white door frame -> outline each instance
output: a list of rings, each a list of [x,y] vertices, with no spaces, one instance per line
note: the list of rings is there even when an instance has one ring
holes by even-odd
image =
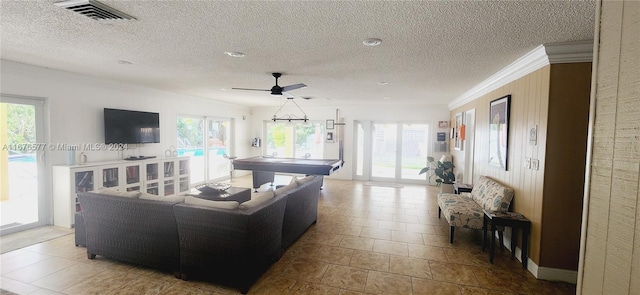
[[[465,139],[464,143],[465,157],[465,161],[463,177],[463,182],[471,184],[473,181],[474,157],[475,135],[475,109],[472,109],[465,112],[464,120],[465,128]]]
[[[36,151],[36,160],[38,172],[38,221],[33,223],[12,227],[0,230],[0,235],[5,235],[54,223],[53,222],[52,201],[51,164],[49,163],[50,151],[47,147],[51,145],[48,141],[48,131],[45,127],[45,122],[48,122],[48,106],[47,99],[42,97],[35,97],[5,94],[0,94],[0,102],[4,103],[32,105],[35,107],[35,111],[36,143],[44,145]]]

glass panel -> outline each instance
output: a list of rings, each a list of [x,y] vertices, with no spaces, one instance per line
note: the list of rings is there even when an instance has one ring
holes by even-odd
[[[427,158],[430,152],[429,147],[429,125],[425,124],[402,124],[402,140],[401,179],[410,179],[421,180],[425,179],[425,175],[419,175],[419,171],[426,165]]]
[[[118,168],[109,168],[107,169],[103,169],[103,187],[116,187],[119,185],[118,176]]]
[[[372,127],[372,166],[371,177],[389,178],[396,178],[396,172],[397,132],[397,124],[384,124],[374,123]]]
[[[164,183],[164,196],[167,196],[172,195],[175,193],[174,188],[174,180],[165,180]]]
[[[189,190],[189,187],[190,185],[187,177],[182,177],[184,178],[180,178],[180,192],[184,192]]]
[[[36,153],[36,110],[34,105],[4,103],[0,103],[0,195],[1,229],[37,222],[39,218],[38,193],[38,167]]]
[[[178,146],[177,150],[179,156],[189,156],[190,158],[191,183],[203,182],[205,179],[205,167],[204,144],[204,118],[177,117],[177,133]]]
[[[208,137],[207,141],[208,161],[208,180],[223,178],[230,175],[230,161],[224,157],[224,155],[233,156],[229,154],[230,152],[230,120],[221,120],[209,119],[207,127]]]
[[[170,162],[164,162],[164,177],[173,177],[175,172],[174,169],[174,162],[172,161],[168,161]]]
[[[93,178],[93,171],[84,171],[80,172],[76,172],[75,175],[75,191],[76,193],[81,192],[93,191],[94,189]]]
[[[323,155],[325,127],[323,123],[282,123],[268,122],[266,128],[266,155],[273,155],[279,157],[305,157],[321,159],[325,156]]]
[[[146,178],[148,181],[151,180],[157,180],[158,178],[158,164],[156,163],[152,163],[154,164],[147,164],[146,169]]]
[[[127,184],[131,184],[140,182],[140,166],[136,165],[134,166],[126,166],[125,173],[126,171],[126,182]]]
[[[357,124],[356,136],[357,140],[356,145],[356,175],[361,176],[365,175],[364,174],[364,128],[361,122]]]
[[[159,194],[158,183],[156,182],[154,183],[147,184],[147,193],[155,195],[157,195]]]

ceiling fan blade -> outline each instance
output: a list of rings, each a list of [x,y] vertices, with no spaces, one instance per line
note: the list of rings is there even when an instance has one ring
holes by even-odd
[[[244,88],[232,88],[230,89],[237,90],[243,90],[258,91],[272,91],[269,89],[260,89]]]
[[[301,83],[297,83],[299,84],[295,84],[282,87],[282,91],[289,91],[306,87],[308,85]]]
[[[282,95],[288,98],[294,98],[294,95],[290,94],[291,93],[285,92],[283,90]]]

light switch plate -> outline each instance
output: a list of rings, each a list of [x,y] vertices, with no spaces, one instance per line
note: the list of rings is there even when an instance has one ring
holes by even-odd
[[[538,170],[539,168],[539,160],[537,159],[531,159],[531,169],[534,170]]]
[[[531,158],[525,158],[524,163],[524,168],[529,169],[531,168]]]

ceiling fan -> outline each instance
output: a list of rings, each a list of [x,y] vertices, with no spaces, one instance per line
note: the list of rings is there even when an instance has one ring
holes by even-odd
[[[232,89],[236,90],[240,90],[263,91],[270,91],[272,96],[273,95],[281,95],[285,94],[289,97],[294,97],[286,92],[298,89],[303,88],[307,86],[306,84],[301,83],[285,86],[279,86],[278,83],[278,79],[283,75],[280,73],[272,73],[273,78],[274,77],[276,81],[274,86],[270,89],[264,89],[242,88],[232,88]]]

